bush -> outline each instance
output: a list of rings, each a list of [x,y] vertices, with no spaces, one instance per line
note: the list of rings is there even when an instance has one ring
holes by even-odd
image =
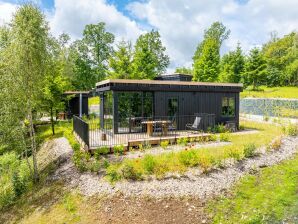
[[[106,173],[107,176],[109,181],[113,183],[121,179],[121,175],[118,171],[118,166],[116,165],[111,165],[107,168]]]
[[[126,179],[135,180],[141,180],[143,175],[142,170],[138,168],[136,163],[140,163],[139,162],[138,160],[127,160],[129,161],[125,161],[121,169],[122,176]]]
[[[99,160],[101,155],[105,155],[109,153],[110,151],[108,147],[106,146],[102,146],[104,147],[101,147],[97,149],[94,151],[94,155],[95,159]]]
[[[114,153],[118,154],[123,155],[124,151],[124,146],[122,145],[116,145],[118,146],[114,146],[113,151]]]
[[[225,126],[222,124],[217,124],[219,125],[215,125],[213,129],[213,132],[218,133],[223,133],[227,131]]]
[[[166,150],[169,144],[169,141],[164,140],[166,141],[161,141],[161,143],[160,144],[163,149]]]
[[[72,159],[75,165],[79,170],[79,171],[83,172],[87,170],[87,163],[90,159],[90,154],[80,150],[76,151],[75,150],[72,158]]]
[[[183,145],[186,146],[188,143],[188,138],[186,137],[182,137],[184,138],[179,138],[178,137],[177,142],[179,145]]]
[[[287,135],[292,136],[297,136],[298,134],[298,124],[289,124],[287,128],[287,133],[286,131]]]
[[[220,141],[226,142],[230,141],[230,133],[226,132],[224,133],[220,133],[219,137]]]
[[[152,147],[149,141],[146,141],[144,144],[144,148],[143,146],[144,150],[148,150],[152,148]]]
[[[204,155],[200,155],[198,159],[199,166],[202,168],[203,173],[207,173],[210,169],[212,167],[211,158],[208,156]]]
[[[0,210],[3,208],[13,204],[17,198],[30,189],[32,185],[32,178],[30,174],[30,171],[27,164],[25,160],[20,160],[15,152],[4,153],[0,158]]]
[[[198,155],[196,151],[192,150],[188,151],[182,151],[178,153],[178,158],[179,162],[185,166],[191,166],[189,167],[197,166],[199,162],[198,159]]]
[[[210,134],[212,135],[208,136],[206,140],[211,141],[217,141],[217,136],[214,134]]]
[[[16,197],[18,197],[23,194],[26,190],[26,187],[24,182],[20,176],[18,172],[14,172],[12,178],[13,189]]]
[[[278,151],[276,150],[279,150],[281,148],[282,140],[282,138],[281,137],[277,137],[279,138],[274,139],[269,146],[270,149]]]
[[[138,147],[139,151],[142,151],[143,153],[144,149],[143,144],[139,144]]]
[[[242,156],[242,153],[240,152],[241,151],[235,148],[231,147],[227,149],[227,154],[228,158],[233,158],[238,161],[241,160]]]
[[[244,145],[243,152],[245,157],[247,158],[254,157],[256,154],[256,150],[257,148],[255,144],[253,143],[247,143],[249,144]]]
[[[143,167],[146,172],[146,173],[151,174],[153,174],[155,166],[156,166],[156,159],[151,155],[147,154],[147,156],[146,154],[143,160]]]

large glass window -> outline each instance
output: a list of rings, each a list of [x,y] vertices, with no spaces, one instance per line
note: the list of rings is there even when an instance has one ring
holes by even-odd
[[[112,129],[113,119],[113,99],[112,92],[110,91],[108,91],[104,93],[104,116],[103,114],[104,122],[104,128],[105,130],[109,130]]]
[[[153,113],[153,96],[152,92],[117,92],[118,96],[118,132],[121,133],[136,132],[140,132],[142,128],[141,122],[149,117],[152,117]]]
[[[168,111],[167,115],[170,117],[176,116],[178,111],[178,98],[169,98],[168,101]]]
[[[234,117],[235,115],[235,98],[233,97],[223,97],[222,100],[222,116],[227,117]]]

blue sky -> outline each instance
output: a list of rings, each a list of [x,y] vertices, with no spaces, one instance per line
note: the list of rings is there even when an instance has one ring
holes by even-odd
[[[162,41],[166,48],[171,60],[171,64],[169,71],[173,70],[176,66],[191,66],[193,54],[197,45],[202,39],[204,30],[208,28],[213,21],[220,21],[231,30],[231,34],[228,40],[224,42],[222,49],[222,53],[235,48],[238,41],[246,53],[253,47],[260,46],[270,38],[270,34],[273,30],[278,33],[278,36],[282,36],[290,32],[298,29],[298,15],[297,11],[298,5],[298,0],[185,0],[31,0],[37,2],[44,11],[53,35],[57,36],[63,32],[69,33],[73,40],[81,37],[85,25],[92,23],[105,22],[107,30],[114,33],[117,41],[124,39],[134,42],[140,34],[147,32],[153,28],[159,31],[161,35]],[[13,13],[19,5],[27,0],[0,0],[0,25],[9,22]]]

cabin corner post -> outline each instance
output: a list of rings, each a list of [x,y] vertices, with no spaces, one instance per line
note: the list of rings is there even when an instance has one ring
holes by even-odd
[[[118,95],[116,91],[112,91],[113,101],[113,112],[112,110],[113,116],[113,131],[116,135],[118,132]]]
[[[104,97],[104,93],[102,92],[101,91],[99,95],[100,99],[99,112],[100,119],[99,117],[100,121],[100,128],[103,129],[104,129],[104,101],[105,101]]]

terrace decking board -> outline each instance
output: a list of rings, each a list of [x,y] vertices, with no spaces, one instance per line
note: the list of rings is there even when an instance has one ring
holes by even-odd
[[[94,136],[99,136],[103,133],[99,130],[91,131],[90,132],[90,145],[89,150],[93,150],[102,146],[105,146],[112,147],[116,145],[123,145],[126,147],[134,146],[138,146],[139,144],[150,143],[151,145],[155,145],[160,144],[161,141],[176,141],[178,140],[176,139],[188,137],[186,138],[207,137],[211,135],[212,134],[206,133],[195,133],[184,131],[177,131],[176,134],[172,134],[165,136],[156,136],[150,137],[145,133],[141,133],[125,134],[107,134],[107,140],[103,141],[102,141],[100,137],[94,138]]]

